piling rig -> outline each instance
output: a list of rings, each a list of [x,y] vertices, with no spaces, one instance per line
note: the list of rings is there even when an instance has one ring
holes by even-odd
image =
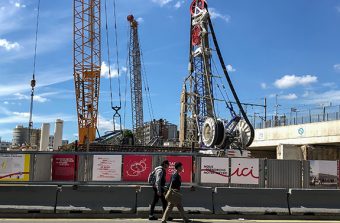
[[[180,126],[180,146],[191,146],[212,149],[224,150],[229,149],[238,149],[243,150],[250,146],[254,138],[254,130],[240,101],[232,83],[222,56],[209,12],[206,0],[194,0],[190,6],[191,23],[190,28],[190,40],[188,74],[183,85],[181,97]],[[217,99],[213,96],[216,90],[215,85],[215,78],[212,71],[212,60],[215,51],[228,86],[238,108],[239,114],[234,109],[232,103],[227,95],[226,91],[222,92],[221,87],[217,83],[218,89],[222,95],[225,107],[230,114],[229,120],[217,117],[215,110],[215,103]],[[209,46],[214,45],[214,50]]]

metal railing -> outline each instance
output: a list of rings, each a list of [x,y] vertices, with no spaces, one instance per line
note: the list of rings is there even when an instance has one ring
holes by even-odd
[[[249,115],[250,118],[254,127],[258,129],[264,128],[268,128],[284,126],[295,125],[313,123],[340,120],[340,106],[329,106],[320,108],[300,110],[292,108],[290,112],[285,112],[277,115],[267,116],[265,121],[264,117],[256,113],[252,115]]]

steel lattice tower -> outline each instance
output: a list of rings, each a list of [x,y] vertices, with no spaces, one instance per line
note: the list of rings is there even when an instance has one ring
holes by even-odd
[[[185,80],[182,95],[180,125],[180,146],[190,146],[194,143],[196,145],[200,142],[201,128],[206,117],[214,117],[214,103],[212,83],[211,62],[211,49],[209,48],[208,25],[208,17],[209,15],[204,5],[204,1],[193,1],[192,7],[191,24],[190,47],[189,74]]]
[[[76,99],[78,119],[79,135],[79,143],[83,144],[87,142],[91,142],[95,140],[97,123],[99,91],[100,83],[101,61],[101,15],[100,0],[74,0],[74,75]]]
[[[135,144],[140,145],[144,145],[144,135],[143,126],[144,122],[143,117],[143,103],[142,80],[141,54],[138,33],[138,22],[134,19],[133,15],[129,15],[127,18],[130,24],[130,29],[129,52],[129,66],[130,80],[131,96],[131,100],[132,120],[133,130],[135,134]]]

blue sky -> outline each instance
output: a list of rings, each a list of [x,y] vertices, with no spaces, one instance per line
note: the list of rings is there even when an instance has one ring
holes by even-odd
[[[339,87],[340,67],[340,2],[335,0],[283,0],[279,1],[259,0],[248,1],[244,0],[209,0],[208,2],[221,49],[225,60],[229,67],[231,77],[240,97],[243,102],[262,103],[263,98],[267,97],[269,105],[269,113],[274,113],[275,94],[278,94],[281,114],[292,107],[318,106],[324,103],[340,104],[340,91]],[[189,1],[167,0],[117,0],[119,43],[122,90],[123,98],[125,93],[127,42],[128,24],[125,17],[132,13],[140,22],[140,39],[144,57],[145,69],[148,77],[155,118],[165,118],[174,123],[179,124],[179,103],[181,87],[187,73],[189,30]],[[76,139],[77,128],[72,68],[72,0],[41,0],[41,12],[36,75],[37,80],[36,97],[34,104],[34,127],[40,127],[42,122],[52,122],[58,118],[65,119],[64,138],[72,140]],[[0,0],[0,73],[2,80],[0,84],[0,135],[3,139],[11,140],[11,130],[18,124],[27,125],[28,119],[30,82],[33,66],[34,41],[37,0]],[[112,114],[110,107],[109,82],[104,73],[101,84],[99,128],[102,132],[111,128],[110,122]],[[125,127],[131,127],[130,99],[127,94],[125,114]],[[107,64],[106,47],[103,40],[103,61]],[[145,105],[145,121],[151,120]],[[113,30],[110,30],[111,46],[113,45]],[[113,78],[113,85],[117,89],[117,78]],[[112,0],[108,0],[110,12],[112,10]],[[113,26],[113,18],[110,14],[110,26]],[[257,109],[248,108],[250,113]],[[112,56],[111,61],[117,59]],[[114,98],[118,98],[115,91]]]

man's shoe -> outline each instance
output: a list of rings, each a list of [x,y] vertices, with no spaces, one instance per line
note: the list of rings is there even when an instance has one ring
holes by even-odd
[[[161,223],[168,223],[166,221],[162,221]]]
[[[149,220],[151,221],[155,221],[159,219],[158,218],[154,216],[149,216]]]

